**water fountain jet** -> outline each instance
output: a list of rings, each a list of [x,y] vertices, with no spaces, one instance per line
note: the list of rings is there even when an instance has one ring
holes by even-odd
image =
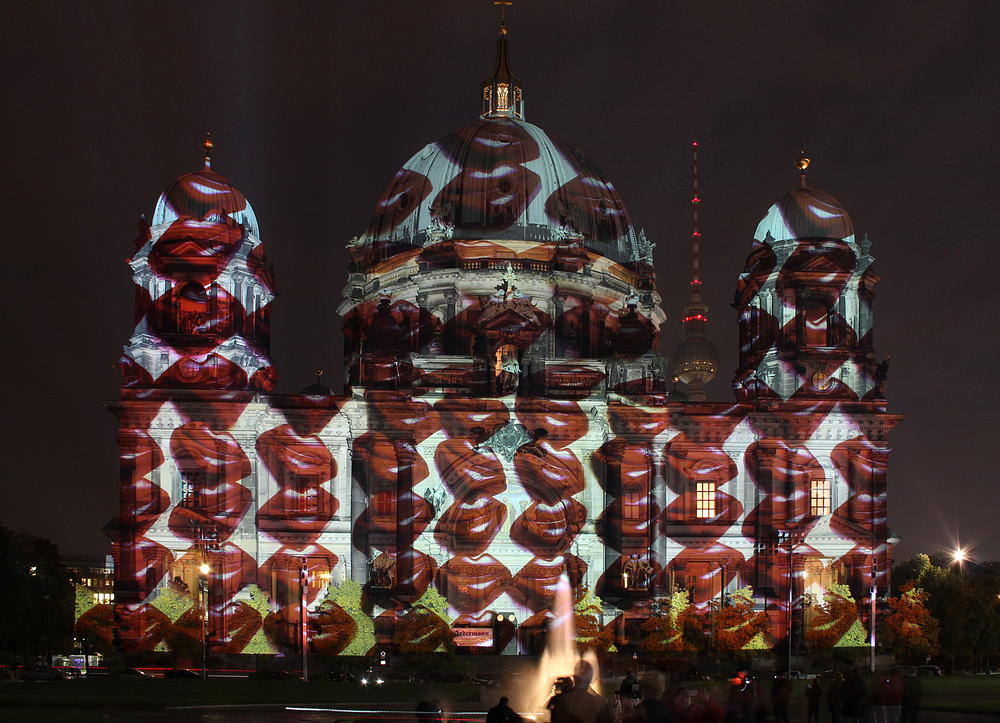
[[[552,614],[549,625],[545,649],[540,659],[539,666],[523,708],[535,716],[536,720],[548,720],[548,711],[546,705],[552,694],[552,688],[557,678],[564,676],[572,676],[575,665],[581,658],[593,665],[594,677],[591,683],[592,690],[600,695],[600,673],[596,655],[592,650],[582,654],[577,649],[572,590],[567,574],[563,571],[556,586]]]

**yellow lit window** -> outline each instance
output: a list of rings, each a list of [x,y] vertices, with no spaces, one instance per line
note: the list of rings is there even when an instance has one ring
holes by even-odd
[[[830,481],[825,477],[816,477],[810,480],[810,511],[812,515],[817,516],[829,515],[831,511],[831,488]]]
[[[502,83],[497,85],[497,109],[501,111],[507,111],[509,108],[509,85]]]
[[[716,487],[714,481],[699,481],[696,485],[696,517],[700,519],[709,519],[715,517],[717,513],[716,504]]]

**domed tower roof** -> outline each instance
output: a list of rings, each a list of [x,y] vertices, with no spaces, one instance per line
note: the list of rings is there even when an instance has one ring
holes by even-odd
[[[757,227],[755,235],[756,240],[768,243],[816,238],[829,238],[853,241],[854,227],[850,217],[839,202],[827,193],[811,188],[803,186],[789,192],[773,205]]]
[[[352,244],[363,248],[363,264],[371,264],[403,252],[444,241],[485,239],[539,243],[573,241],[618,263],[639,262],[652,266],[650,245],[634,231],[624,205],[610,180],[579,150],[524,120],[521,83],[511,71],[506,30],[502,26],[493,73],[483,83],[483,113],[479,120],[428,145],[410,158],[389,184],[381,198],[366,234]]]
[[[395,176],[379,201],[364,244],[379,249],[378,258],[448,239],[477,239],[524,240],[542,242],[576,238],[588,248],[619,262],[640,261],[638,242],[622,200],[608,178],[578,150],[548,135],[540,128],[515,117],[486,117],[429,145],[412,157]]]
[[[204,169],[179,177],[160,195],[153,214],[152,225],[172,222],[181,218],[189,218],[199,221],[219,222],[231,219],[244,226],[248,233],[259,236],[258,224],[253,210],[244,195],[225,178],[211,170],[210,155],[213,145],[207,138],[203,145],[206,152]]]

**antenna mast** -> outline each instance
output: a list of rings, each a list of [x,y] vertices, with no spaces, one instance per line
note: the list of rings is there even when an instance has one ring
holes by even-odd
[[[693,142],[693,195],[692,199],[693,219],[692,247],[693,255],[693,271],[692,290],[696,292],[697,286],[701,283],[699,279],[699,244],[700,234],[698,230],[698,205],[700,201],[698,194],[698,142]]]

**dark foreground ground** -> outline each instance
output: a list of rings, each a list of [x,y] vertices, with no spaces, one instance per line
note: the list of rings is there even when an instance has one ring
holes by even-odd
[[[0,723],[205,723],[417,723],[412,711],[419,700],[439,698],[450,723],[481,723],[486,712],[505,691],[466,684],[424,684],[392,683],[367,689],[352,683],[228,680],[140,680],[104,679],[34,683],[11,683],[0,685]],[[918,723],[983,723],[1000,720],[1000,676],[974,678],[955,676],[925,681],[925,709],[920,712]],[[804,681],[797,683],[791,712],[793,721],[805,723]],[[725,683],[697,683],[708,688],[712,696],[720,702],[725,700]],[[824,709],[821,721],[830,720]]]

